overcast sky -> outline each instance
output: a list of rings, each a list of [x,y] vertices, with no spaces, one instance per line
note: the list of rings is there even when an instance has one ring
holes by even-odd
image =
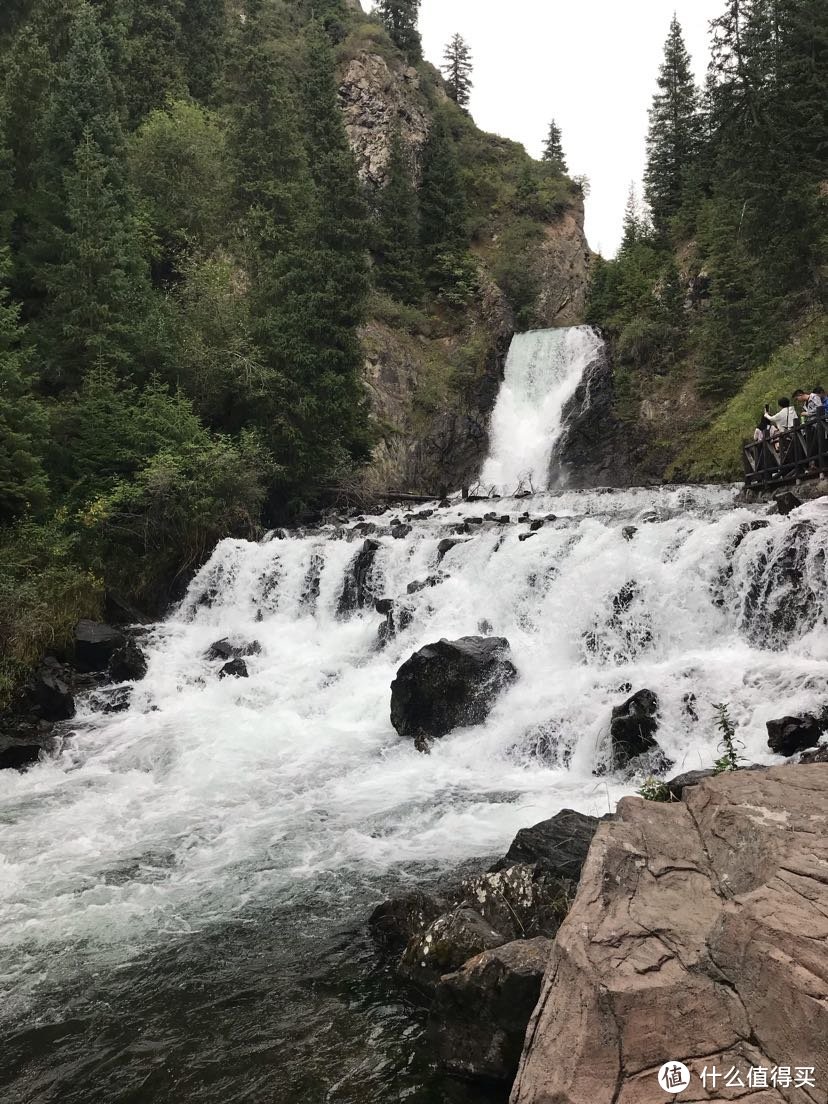
[[[588,175],[592,191],[587,202],[587,232],[592,248],[612,256],[620,240],[622,213],[631,179],[641,180],[648,113],[671,16],[675,10],[682,25],[699,80],[703,79],[708,57],[707,23],[724,9],[724,0],[422,0],[420,24],[426,58],[439,65],[445,44],[454,32],[460,32],[471,46],[475,64],[475,81],[471,109],[479,127],[521,141],[533,156],[539,156],[549,119],[553,116],[561,127],[570,173]]]

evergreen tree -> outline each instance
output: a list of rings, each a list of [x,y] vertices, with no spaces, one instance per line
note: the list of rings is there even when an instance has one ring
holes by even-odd
[[[46,120],[33,230],[28,259],[35,288],[46,295],[33,328],[44,367],[44,379],[52,386],[76,385],[88,365],[107,363],[125,368],[140,344],[140,325],[149,301],[148,273],[141,254],[139,229],[126,179],[125,145],[99,27],[92,7],[82,3],[72,24],[68,54],[58,69],[55,90]]]
[[[126,50],[127,73],[124,80],[127,108],[130,121],[134,126],[153,110],[162,106],[170,99],[179,97],[186,92],[184,69],[182,23],[185,0],[132,0],[133,13]],[[203,32],[209,29],[206,25],[199,28]]]
[[[185,0],[181,21],[181,42],[186,78],[191,95],[201,103],[210,103],[214,99],[221,75],[225,59],[227,29],[227,10],[225,0]]]
[[[0,527],[31,509],[43,505],[47,496],[47,485],[41,462],[41,457],[47,431],[46,417],[33,395],[29,357],[24,347],[19,306],[11,301],[8,287],[11,264],[8,244],[10,201],[12,183],[11,158],[0,142]]]
[[[368,250],[369,227],[367,209],[361,193],[354,157],[347,137],[339,104],[334,58],[329,41],[320,23],[314,22],[308,31],[304,79],[302,83],[303,131],[316,200],[312,259],[316,268],[315,309],[318,337],[317,366],[332,379],[330,416],[338,425],[342,440],[359,452],[366,435],[364,401],[359,378],[362,356],[356,328],[363,322],[369,285]]]
[[[699,134],[698,99],[689,58],[678,19],[673,15],[658,78],[658,89],[650,113],[647,143],[647,165],[645,175],[645,196],[651,210],[654,224],[663,233],[682,206],[688,172],[698,152]]]
[[[562,132],[553,119],[550,124],[548,133],[543,153],[542,160],[553,168],[557,173],[566,174],[568,170],[562,146]]]
[[[386,183],[380,194],[376,240],[377,279],[379,286],[400,302],[415,303],[421,298],[423,290],[419,269],[419,215],[417,194],[413,183],[412,172],[400,131],[397,128],[392,138]]]
[[[252,338],[258,349],[259,371],[236,403],[239,423],[261,424],[284,476],[286,493],[300,494],[333,475],[359,447],[355,440],[362,412],[353,374],[353,326],[357,320],[332,313],[333,296],[344,291],[325,267],[332,255],[317,235],[323,226],[316,189],[301,136],[298,106],[262,32],[260,6],[251,4],[237,47],[231,72],[232,144],[238,168],[239,200],[243,210],[254,284],[251,300]],[[328,175],[345,162],[332,151],[331,162],[318,166],[319,178],[334,187]],[[325,130],[323,106],[313,125],[317,136]],[[354,234],[353,209],[342,232],[349,239]],[[361,293],[343,299],[353,307]]]
[[[386,27],[393,42],[406,56],[412,64],[422,59],[422,45],[419,33],[417,28],[420,0],[378,0],[375,9]]]
[[[622,226],[623,230],[620,252],[628,251],[637,244],[642,235],[642,218],[635,184],[631,182],[624,211]]]
[[[473,66],[471,52],[468,45],[459,33],[454,35],[446,47],[444,54],[444,62],[441,68],[445,76],[448,94],[458,105],[465,109],[469,106],[471,91],[473,86],[472,77]]]
[[[429,286],[439,291],[448,289],[454,283],[466,257],[468,238],[466,224],[467,210],[465,194],[456,153],[444,115],[440,112],[435,116],[422,156],[422,177],[419,195],[420,203],[421,246],[425,276]]]

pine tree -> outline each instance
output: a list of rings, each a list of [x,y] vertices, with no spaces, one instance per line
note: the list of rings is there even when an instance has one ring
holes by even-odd
[[[422,59],[422,45],[419,33],[417,28],[420,0],[378,0],[375,10],[386,27],[393,42],[406,56],[412,65]]]
[[[163,106],[169,100],[183,95],[186,91],[184,68],[182,23],[185,0],[132,0],[133,16],[126,45],[126,57],[127,71],[124,82],[129,119],[132,125],[136,125],[153,110]]]
[[[469,106],[471,91],[473,85],[472,76],[473,66],[471,52],[468,45],[459,33],[454,35],[446,47],[444,54],[444,62],[441,68],[445,76],[448,95],[460,106],[465,109]]]
[[[37,310],[33,330],[44,366],[44,378],[52,387],[76,386],[88,365],[107,363],[125,369],[140,342],[138,331],[149,301],[148,274],[141,253],[139,231],[126,178],[125,145],[99,27],[92,7],[82,2],[71,27],[69,52],[58,69],[55,90],[45,124],[35,209],[27,260],[36,289],[47,297]]]
[[[368,254],[369,223],[355,164],[339,106],[334,57],[328,38],[320,23],[313,23],[308,31],[304,78],[302,85],[303,130],[311,176],[315,186],[316,212],[312,258],[317,270],[315,308],[318,337],[317,366],[337,382],[330,395],[330,415],[347,447],[359,453],[366,436],[367,419],[359,375],[362,357],[357,328],[364,319],[369,283]]]
[[[654,224],[660,232],[666,232],[670,221],[682,207],[688,172],[698,153],[699,135],[698,97],[691,69],[690,58],[685,46],[681,26],[673,15],[658,78],[658,89],[650,113],[647,147],[647,166],[645,174],[645,196],[651,210]]]
[[[434,118],[422,156],[422,180],[419,194],[420,202],[421,246],[426,280],[435,290],[443,290],[452,283],[452,273],[465,258],[468,241],[466,225],[466,199],[455,150],[443,113],[438,113]]]
[[[12,302],[9,292],[11,262],[8,240],[10,225],[10,200],[12,188],[11,158],[0,140],[0,398],[0,527],[29,511],[43,505],[47,496],[47,485],[41,462],[48,426],[45,415],[33,395],[30,368],[30,359],[24,345],[19,306]]]
[[[225,0],[186,0],[181,19],[181,42],[186,78],[190,93],[195,99],[204,104],[210,103],[214,99],[224,65],[227,40],[227,10]]]
[[[422,297],[423,289],[419,269],[419,221],[418,200],[412,177],[412,170],[400,132],[398,128],[392,137],[386,183],[379,196],[376,248],[377,279],[379,286],[400,302],[415,303]]]
[[[550,124],[548,133],[543,153],[542,160],[553,168],[557,173],[566,174],[568,170],[562,146],[562,132],[553,119]]]
[[[261,425],[284,475],[284,493],[298,494],[331,477],[349,458],[362,412],[352,373],[353,332],[348,326],[334,334],[343,317],[332,315],[332,297],[343,291],[324,268],[330,257],[319,236],[323,224],[315,184],[301,136],[300,113],[283,69],[277,65],[262,28],[260,7],[252,5],[236,46],[230,74],[230,101],[233,113],[231,146],[236,158],[239,202],[244,214],[244,232],[250,248],[252,338],[258,349],[259,371],[237,402],[237,421]],[[323,131],[324,108],[313,126]],[[331,162],[317,170],[327,181]],[[350,399],[356,409],[343,409]]]
[[[630,250],[639,240],[642,234],[642,221],[637,193],[634,183],[631,182],[624,212],[622,225],[623,229],[620,250],[622,252]]]

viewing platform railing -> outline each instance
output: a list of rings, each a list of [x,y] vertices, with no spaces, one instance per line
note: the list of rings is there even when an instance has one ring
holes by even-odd
[[[802,424],[759,442],[746,443],[742,446],[746,486],[774,486],[816,476],[828,472],[828,420],[820,418]]]

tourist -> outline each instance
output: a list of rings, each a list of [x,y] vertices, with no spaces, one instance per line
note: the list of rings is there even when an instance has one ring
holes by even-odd
[[[817,385],[809,395],[805,403],[803,410],[803,415],[806,420],[813,420],[825,416],[825,408],[824,404],[826,396],[825,390],[821,385]]]
[[[776,414],[771,414],[768,405],[765,406],[765,418],[770,425],[772,434],[779,433],[793,428],[796,426],[798,419],[795,408],[787,397],[779,397],[778,404],[780,408]]]

